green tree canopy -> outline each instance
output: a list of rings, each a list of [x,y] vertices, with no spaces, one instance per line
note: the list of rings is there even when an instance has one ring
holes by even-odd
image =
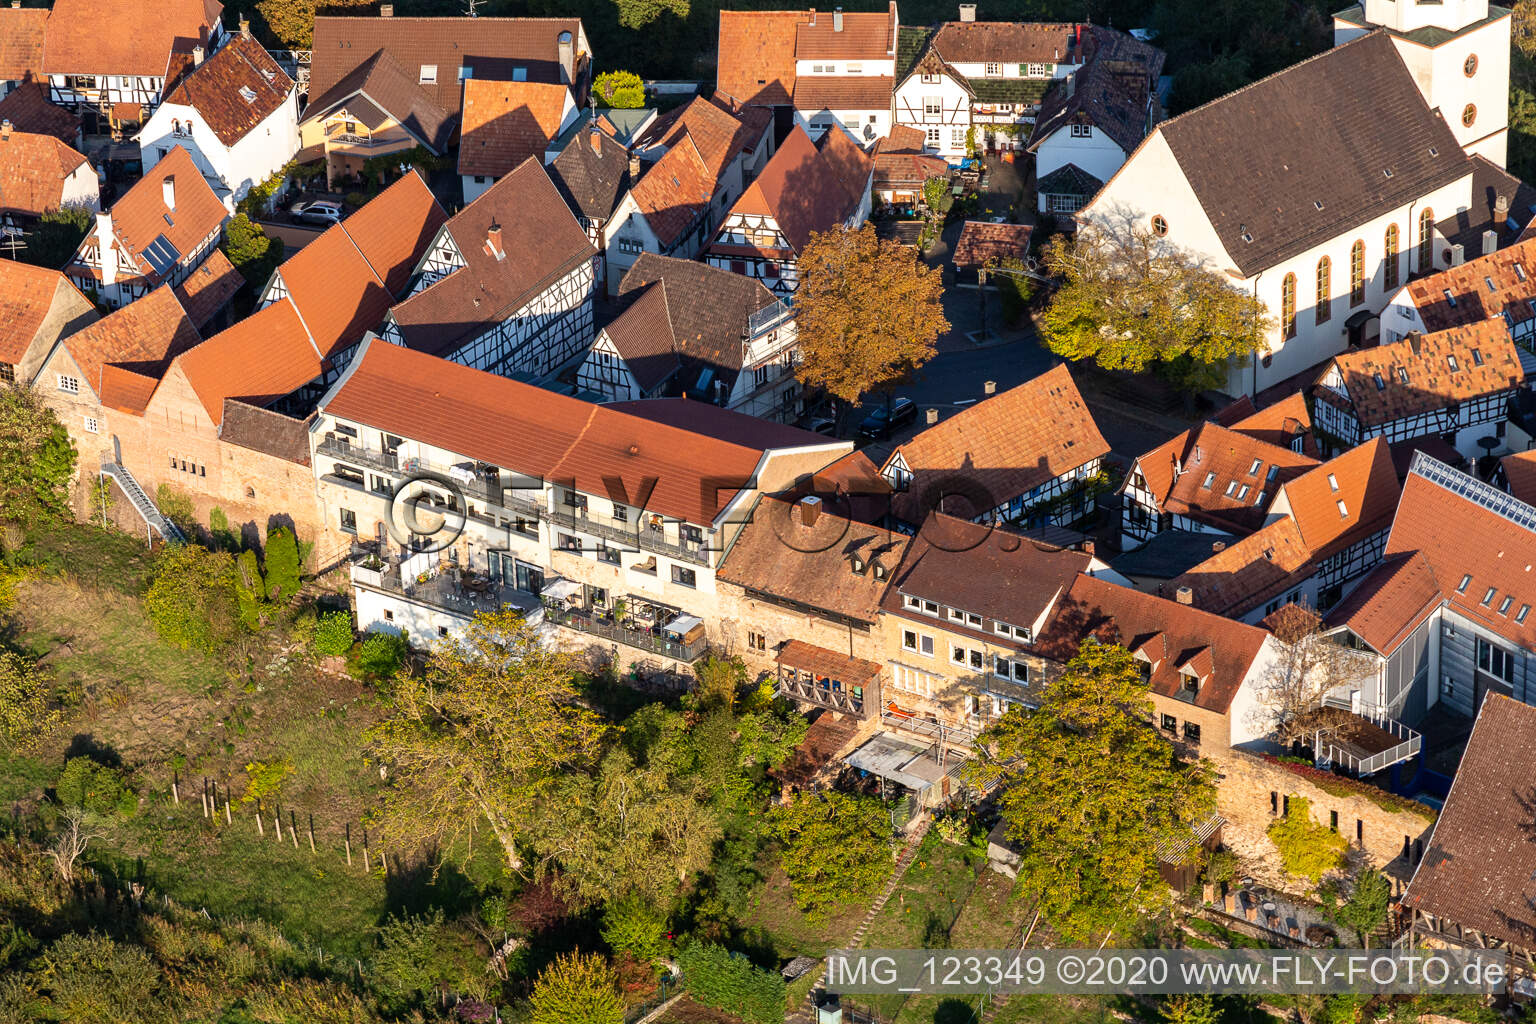
[[[286,527],[280,527],[268,533],[265,551],[265,570],[264,575],[267,600],[274,602],[290,603],[298,594],[301,584],[301,555],[294,531]]]
[[[519,871],[524,861],[518,844],[533,837],[539,815],[550,812],[544,801],[569,774],[590,772],[599,757],[606,728],[596,714],[581,705],[575,665],[569,656],[548,648],[516,611],[477,614],[459,639],[436,647],[422,676],[403,678],[394,691],[388,717],[366,733],[376,757],[390,768],[392,785],[386,794],[379,824],[404,845],[444,844],[466,837],[475,822],[488,822],[510,869]]]
[[[530,1024],[623,1024],[624,1005],[619,992],[617,974],[606,960],[596,955],[578,953],[560,955],[539,975],[530,998]]]
[[[893,870],[892,824],[888,811],[879,800],[832,791],[823,793],[801,793],[774,811],[771,827],[782,848],[782,865],[792,885],[797,904],[812,919],[822,918],[838,905],[872,896]]]
[[[1144,228],[1123,224],[1108,228],[1089,222],[1072,239],[1055,241],[1047,250],[1048,266],[1065,281],[1036,322],[1043,342],[1054,353],[1072,361],[1092,360],[1105,370],[1154,371],[1187,391],[1196,391],[1225,384],[1228,362],[1254,354],[1263,346],[1271,322],[1262,301],[1231,286],[1223,276]]]
[[[853,230],[838,228],[812,235],[799,260],[800,283],[795,299],[801,362],[796,373],[807,386],[821,387],[851,407],[870,391],[899,382],[935,355],[935,342],[950,326],[943,312],[941,273],[920,263],[914,251],[896,241],[879,239],[870,224]]]
[[[645,107],[646,99],[644,85],[640,76],[628,71],[617,70],[602,73],[596,76],[593,85],[593,92],[601,105],[611,108],[623,108],[636,109]]]
[[[283,262],[284,244],[282,240],[268,236],[263,227],[242,212],[237,214],[226,227],[224,241],[221,247],[232,265],[238,270],[253,293],[265,287],[273,272]]]
[[[687,19],[691,10],[690,0],[613,0],[618,12],[618,23],[625,28],[640,29],[650,25],[667,12],[679,19]]]
[[[1156,850],[1159,845],[1183,841],[1215,808],[1215,792],[1209,765],[1181,762],[1173,745],[1152,726],[1148,687],[1134,658],[1122,647],[1086,639],[1064,672],[1046,688],[1039,710],[1014,709],[989,728],[979,740],[981,756],[969,771],[975,785],[1000,784],[999,804],[1010,836],[1022,845],[1020,882],[1039,895],[1042,914],[1065,936],[1080,943],[1133,920],[1136,911],[1154,908],[1166,900],[1167,888],[1158,877]]]
[[[44,212],[26,238],[26,247],[17,255],[21,261],[55,270],[63,268],[75,254],[94,222],[93,214],[88,208],[81,206],[67,206],[59,209]]]
[[[26,748],[62,720],[62,714],[55,702],[55,688],[49,675],[18,653],[0,649],[0,748]]]
[[[152,579],[144,599],[146,613],[162,639],[180,648],[213,653],[236,636],[239,620],[235,562],[228,553],[210,551],[192,544],[167,546],[157,557]]]
[[[1387,920],[1391,897],[1390,883],[1382,873],[1374,868],[1366,867],[1354,878],[1343,901],[1331,910],[1331,915],[1334,920],[1354,931],[1363,948],[1369,948],[1371,934]]]
[[[66,429],[36,391],[28,387],[0,387],[0,519],[16,522],[28,528],[44,521],[62,521],[70,518],[69,490],[77,459],[76,452]]]

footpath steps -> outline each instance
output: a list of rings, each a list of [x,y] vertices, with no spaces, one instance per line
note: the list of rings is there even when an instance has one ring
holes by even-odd
[[[179,529],[162,514],[154,502],[145,492],[131,472],[123,465],[109,458],[104,458],[101,464],[101,474],[114,478],[135,509],[149,526],[159,533],[167,543],[184,544],[186,539]]]
[[[858,948],[876,918],[900,885],[906,871],[916,857],[918,849],[929,830],[933,820],[931,816],[925,816],[911,834],[897,858],[891,877],[881,892],[876,898],[849,943],[851,948]]]

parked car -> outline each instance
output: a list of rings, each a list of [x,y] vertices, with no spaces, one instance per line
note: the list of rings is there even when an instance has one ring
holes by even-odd
[[[835,436],[836,422],[833,418],[817,417],[806,421],[803,428],[810,432],[830,437]]]
[[[340,203],[326,200],[296,202],[289,210],[289,217],[292,222],[326,227],[340,222],[342,218],[342,207]]]
[[[877,408],[861,421],[859,427],[859,437],[868,440],[881,440],[889,437],[892,431],[898,427],[915,420],[917,413],[917,406],[910,398],[898,397],[891,400],[888,405]]]

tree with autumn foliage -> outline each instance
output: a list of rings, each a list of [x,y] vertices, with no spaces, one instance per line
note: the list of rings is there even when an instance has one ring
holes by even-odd
[[[1263,346],[1271,323],[1265,305],[1253,295],[1235,288],[1217,271],[1148,230],[1134,225],[1085,223],[1073,239],[1059,238],[1045,250],[1049,271],[1065,280],[1036,322],[1042,341],[1054,353],[1072,361],[1091,360],[1105,370],[1152,371],[1185,390],[1195,392],[1225,384],[1230,361],[1250,356]]]
[[[999,786],[998,802],[1010,837],[1021,845],[1020,881],[1025,890],[1038,896],[1040,911],[1058,932],[1078,943],[1095,939],[1165,905],[1169,891],[1158,875],[1157,848],[1190,840],[1194,826],[1215,811],[1215,790],[1210,765],[1181,759],[1173,744],[1153,727],[1149,687],[1135,658],[1123,647],[1088,638],[1060,676],[1047,687],[1038,710],[1013,709],[979,737],[980,757],[966,770],[976,787]]]
[[[442,641],[434,650],[425,673],[396,682],[388,717],[366,733],[374,758],[387,768],[390,784],[378,824],[402,848],[449,844],[469,837],[472,826],[489,825],[510,870],[522,869],[524,852],[520,847],[535,835],[539,816],[548,813],[546,801],[567,775],[594,771],[608,730],[598,715],[581,704],[576,667],[570,655],[548,648],[518,612],[478,613],[459,639]]]
[[[317,0],[257,0],[256,9],[275,39],[291,49],[306,49],[312,47],[314,24],[317,12]],[[338,13],[335,9],[369,5],[372,0],[325,0],[323,5],[328,13]]]
[[[801,361],[797,373],[804,385],[823,388],[848,408],[856,406],[866,393],[895,385],[934,356],[936,339],[950,327],[941,306],[942,286],[940,271],[922,265],[913,250],[893,240],[881,240],[868,224],[856,229],[837,228],[812,235],[799,258],[800,283],[795,300]]]

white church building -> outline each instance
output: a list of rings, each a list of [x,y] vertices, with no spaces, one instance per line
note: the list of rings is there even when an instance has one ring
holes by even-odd
[[[1335,48],[1158,125],[1078,217],[1110,231],[1133,226],[1197,257],[1267,305],[1272,322],[1266,348],[1230,367],[1227,391],[1254,394],[1377,336],[1379,314],[1407,278],[1460,262],[1465,239],[1480,240],[1494,217],[1480,190],[1512,195],[1519,182],[1504,173],[1511,12],[1479,0],[1450,0],[1432,5],[1403,0],[1371,0],[1336,16]]]

